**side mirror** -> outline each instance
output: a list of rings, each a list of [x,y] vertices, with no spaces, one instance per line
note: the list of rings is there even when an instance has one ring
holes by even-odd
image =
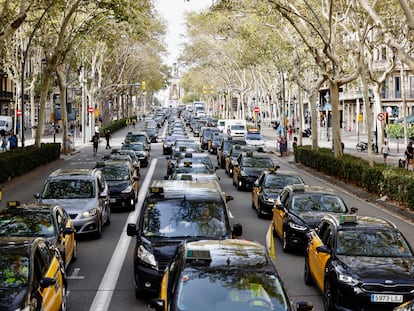
[[[39,283],[41,290],[42,290],[48,287],[52,286],[56,284],[56,280],[52,278],[49,278],[45,277],[41,279]]]
[[[233,237],[238,237],[242,236],[242,225],[238,223],[236,224],[234,224],[233,227],[232,233]]]
[[[75,231],[75,229],[73,228],[65,227],[63,230],[63,235],[69,235],[74,233]]]
[[[359,210],[357,207],[351,207],[351,214],[356,214]]]
[[[322,246],[319,246],[316,248],[317,252],[326,253],[326,254],[330,254],[332,253],[330,249],[325,245],[320,245]]]
[[[34,198],[39,199],[40,199],[40,193],[35,193],[34,196]]]
[[[226,195],[225,199],[226,197],[226,202],[228,202],[234,200],[234,197],[230,195]]]
[[[137,235],[138,233],[138,232],[136,224],[130,223],[127,226],[127,235],[132,237],[133,236]]]
[[[151,300],[150,301],[148,306],[151,308],[156,310],[157,311],[162,311],[164,310],[165,302],[163,299],[159,298],[155,298]]]
[[[296,310],[299,311],[312,311],[313,309],[313,304],[311,302],[303,301],[298,301],[296,304]]]

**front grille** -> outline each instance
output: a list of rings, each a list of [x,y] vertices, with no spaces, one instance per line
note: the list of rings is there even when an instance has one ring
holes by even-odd
[[[366,284],[363,284],[361,287],[364,291],[372,293],[391,293],[406,294],[413,293],[414,291],[414,286],[406,284],[399,284],[389,285],[383,284],[370,283]]]
[[[169,264],[170,260],[169,258],[163,258],[158,260],[158,270],[160,271],[164,271],[168,264]]]

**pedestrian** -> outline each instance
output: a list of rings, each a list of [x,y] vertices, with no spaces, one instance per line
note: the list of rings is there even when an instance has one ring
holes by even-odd
[[[132,118],[132,127],[135,128],[136,124],[136,118]]]
[[[413,167],[413,162],[412,164],[413,158],[413,150],[414,152],[413,142],[409,142],[409,143],[406,148],[405,152],[406,160],[405,166],[408,171],[409,168],[410,162]]]
[[[386,140],[384,140],[384,142],[381,147],[381,151],[383,155],[384,163],[385,164],[387,164],[387,160],[388,154],[390,150],[389,146],[388,145]]]
[[[109,141],[110,141],[111,134],[109,129],[107,129],[105,133],[106,145],[106,149],[111,149]]]
[[[7,148],[7,139],[5,133],[2,138],[2,142],[1,147],[3,152],[5,152]]]
[[[286,137],[282,135],[279,139],[279,144],[280,156],[283,157],[287,155],[287,141]]]
[[[97,153],[99,142],[99,133],[95,133],[95,134],[92,139],[93,145],[93,154],[96,155]]]
[[[293,152],[297,146],[298,142],[298,140],[296,136],[293,138],[292,147]]]
[[[13,132],[9,137],[8,139],[9,143],[9,150],[12,150],[17,148],[17,138],[15,134]]]

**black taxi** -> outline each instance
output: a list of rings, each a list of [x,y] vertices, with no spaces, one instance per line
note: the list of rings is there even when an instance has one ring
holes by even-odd
[[[353,215],[326,215],[319,223],[316,228],[309,233],[309,240],[305,256],[304,280],[307,285],[314,283],[323,293],[325,310],[391,310],[400,304],[414,298],[414,255],[411,247],[406,239],[397,227],[389,221],[378,217]]]
[[[356,208],[349,209],[339,194],[332,190],[324,187],[307,185],[296,184],[287,186],[283,189],[275,203],[273,210],[272,227],[273,225],[273,233],[281,239],[283,251],[304,251],[307,244],[307,234],[309,230],[315,227],[322,217],[328,214],[340,214],[353,213],[358,212]]]
[[[18,237],[0,237],[0,310],[12,311],[19,310],[34,310],[55,311],[67,309],[67,283],[64,264],[58,249],[51,243],[41,237],[36,238]]]
[[[263,216],[268,217],[273,215],[273,208],[276,200],[285,186],[296,184],[305,184],[303,179],[297,172],[282,170],[278,170],[279,166],[272,167],[262,173],[253,184],[252,195],[252,208],[256,211],[258,216]]]
[[[264,246],[256,242],[236,239],[223,241],[211,240],[203,240],[181,244],[164,273],[159,298],[151,299],[150,307],[158,311],[194,310],[203,311],[230,311],[235,310],[239,311],[260,310],[295,310],[281,279],[275,267]],[[310,303],[297,302],[296,310],[301,311],[314,309]]]
[[[43,237],[56,246],[60,252],[66,267],[72,262],[77,259],[77,242],[75,238],[75,231],[72,220],[68,214],[61,206],[54,204],[28,203],[22,204],[18,201],[8,201],[6,209],[0,211],[0,237]]]
[[[224,195],[219,183],[216,181],[154,180],[151,185],[145,198],[137,224],[128,224],[127,229],[128,236],[136,236],[136,243],[133,257],[134,267],[135,295],[139,297],[146,292],[158,294],[163,273],[178,245],[184,241],[203,239],[211,239],[224,240],[242,235],[242,228],[240,224],[230,224],[230,213],[226,202],[234,198]]]
[[[240,153],[237,158],[233,165],[233,184],[236,186],[237,190],[243,190],[245,189],[250,190],[253,188],[253,184],[263,171],[267,170],[271,167],[275,167],[272,158],[268,154],[261,152],[257,152],[249,151]]]

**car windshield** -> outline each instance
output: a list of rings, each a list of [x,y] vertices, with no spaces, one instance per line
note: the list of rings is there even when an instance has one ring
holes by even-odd
[[[264,158],[254,157],[243,157],[242,164],[243,167],[251,167],[266,168],[273,167],[272,159],[263,157]]]
[[[28,211],[16,212],[12,212],[4,211],[0,216],[0,236],[31,236],[35,237],[39,236],[44,237],[48,237],[54,235],[55,231],[54,229],[52,217],[49,212],[38,212]]]
[[[247,134],[246,136],[246,140],[261,140],[263,139],[261,135],[262,134]]]
[[[288,185],[300,184],[304,184],[300,177],[296,176],[292,176],[273,174],[269,174],[265,180],[264,185],[265,188],[272,188],[281,189]]]
[[[176,310],[220,311],[224,311],[275,310],[291,310],[287,296],[283,289],[281,282],[275,275],[266,272],[260,273],[250,269],[237,268],[221,269],[195,268],[187,268],[181,273],[178,286],[176,301]],[[231,257],[227,259],[231,261]]]
[[[196,166],[181,166],[176,168],[174,172],[176,174],[187,174],[192,173],[197,174],[195,173],[202,174],[210,174],[214,173],[211,168],[210,168],[205,165],[198,165]]]
[[[125,145],[121,148],[123,149],[127,149],[137,151],[144,151],[145,149],[144,145],[142,144],[130,144],[126,146]]]
[[[129,179],[130,178],[130,174],[128,168],[125,166],[107,166],[100,168],[104,176],[107,181],[125,181]]]
[[[202,164],[210,168],[211,169],[213,168],[213,164],[211,160],[208,156],[204,157],[200,157],[184,158],[180,159],[180,163],[190,162],[194,164]]]
[[[309,193],[307,194],[299,195],[295,195],[292,200],[292,210],[297,211],[310,211],[325,212],[346,213],[347,209],[342,199],[338,196],[326,194],[313,194]]]
[[[51,180],[47,182],[42,193],[41,198],[44,199],[75,199],[94,198],[95,190],[94,184],[92,180],[82,179],[61,179],[57,180]]]
[[[0,288],[8,288],[17,287],[25,285],[28,281],[29,271],[29,259],[26,257],[21,255],[8,252],[7,253],[2,251],[1,255],[0,268]]]
[[[359,256],[382,257],[412,257],[413,255],[411,250],[408,244],[400,232],[392,230],[378,230],[356,229],[346,229],[338,231],[337,246],[337,255]]]
[[[146,207],[143,226],[143,234],[148,237],[154,236],[161,237],[171,237],[200,236],[212,238],[218,238],[227,236],[226,222],[224,214],[224,209],[223,202],[215,201],[190,201],[183,199],[171,200],[159,201],[155,203],[148,203]],[[208,216],[204,215],[207,211]]]
[[[245,130],[245,126],[243,125],[231,125],[231,130]]]

